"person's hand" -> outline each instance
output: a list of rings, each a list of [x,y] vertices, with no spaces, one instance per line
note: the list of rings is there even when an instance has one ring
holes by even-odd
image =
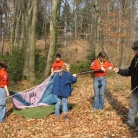
[[[51,72],[50,76],[53,76],[54,74],[54,72]]]
[[[73,74],[73,77],[76,77],[76,74]]]
[[[109,67],[108,70],[111,70],[112,68],[113,67]]]
[[[5,94],[7,95],[7,97],[11,96],[8,94],[10,93]]]
[[[105,69],[102,65],[101,70],[105,72]]]
[[[119,69],[117,68],[112,69],[114,70],[114,72],[118,73],[119,71]]]

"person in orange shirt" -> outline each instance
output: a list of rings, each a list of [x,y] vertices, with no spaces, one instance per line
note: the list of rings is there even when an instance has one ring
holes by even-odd
[[[52,65],[51,72],[52,72],[51,77],[53,74],[54,73],[61,71],[63,64],[64,63],[62,59],[61,60],[61,56],[58,52],[56,55],[56,59]]]
[[[113,67],[113,66],[110,62],[106,61],[106,54],[104,52],[100,52],[97,57],[97,59],[95,59],[92,63],[90,67],[90,71],[91,70],[93,71],[94,79],[93,85],[94,89],[94,98],[93,109],[95,110],[99,109],[103,109],[104,105],[104,95],[106,87],[107,81],[106,74],[107,76],[107,70],[111,70]]]
[[[1,63],[0,64],[0,123],[4,122],[5,121],[6,107],[6,96],[9,96],[8,85],[9,87],[9,80],[8,73],[6,71],[9,65],[9,63],[5,61]]]

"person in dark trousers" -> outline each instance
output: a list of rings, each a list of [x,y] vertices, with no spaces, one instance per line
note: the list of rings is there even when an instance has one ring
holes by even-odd
[[[0,123],[4,122],[5,121],[6,107],[6,97],[9,96],[8,85],[9,87],[9,79],[7,71],[6,71],[9,65],[9,63],[5,61],[1,63],[0,64]]]
[[[51,93],[57,95],[57,102],[55,106],[55,116],[59,116],[60,114],[60,105],[62,102],[62,110],[65,117],[66,117],[66,113],[68,112],[67,101],[69,96],[70,96],[73,89],[71,86],[71,84],[75,83],[76,81],[77,83],[77,79],[76,74],[71,75],[71,73],[69,73],[70,67],[70,65],[66,63],[64,63],[62,67],[62,71],[61,72],[54,74],[56,75],[53,83],[53,87]]]
[[[134,54],[135,54],[132,60],[130,65],[127,69],[115,68],[114,69],[115,72],[121,75],[126,76],[131,76],[131,90],[132,90],[130,101],[130,106],[128,114],[128,119],[127,124],[129,128],[134,129],[136,128],[136,121],[135,121],[138,109],[138,41],[135,41],[133,44],[132,49],[134,50]]]
[[[90,70],[94,71],[93,72],[94,78],[93,84],[94,90],[94,98],[93,109],[96,110],[103,109],[104,107],[104,99],[105,99],[104,95],[106,87],[107,81],[106,74],[107,76],[107,70],[111,70],[113,67],[113,65],[111,63],[106,60],[106,54],[104,52],[100,52],[95,60],[91,63]]]

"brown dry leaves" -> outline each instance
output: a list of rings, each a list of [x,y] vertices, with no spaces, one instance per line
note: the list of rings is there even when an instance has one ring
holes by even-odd
[[[27,120],[18,116],[14,115],[10,110],[12,109],[12,103],[8,101],[7,108],[7,114],[5,123],[0,124],[0,137],[3,138],[125,138],[138,137],[138,127],[136,131],[129,130],[125,124],[127,118],[127,114],[129,106],[129,93],[130,79],[123,77],[121,77],[121,82],[124,88],[119,89],[119,83],[116,78],[109,77],[108,80],[107,88],[105,96],[106,97],[105,102],[105,106],[104,110],[98,110],[96,111],[92,110],[93,94],[94,96],[92,82],[92,78],[88,75],[83,75],[78,77],[78,81],[74,88],[74,90],[71,97],[70,97],[68,102],[76,104],[76,105],[73,109],[69,111],[68,115],[69,119],[63,120],[63,116],[61,115],[55,119],[54,113],[49,116],[41,119],[29,119]]]

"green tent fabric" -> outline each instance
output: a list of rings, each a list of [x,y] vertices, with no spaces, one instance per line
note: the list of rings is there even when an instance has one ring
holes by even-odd
[[[30,108],[28,108],[20,110],[14,109],[14,113],[19,116],[21,116],[28,119],[29,118],[39,119],[49,115],[52,113],[54,113],[54,111],[55,105],[50,105],[52,106],[45,106]]]
[[[21,116],[27,119],[31,118],[35,119],[39,119],[47,116],[55,112],[54,109],[55,111],[55,105],[51,105],[49,106],[45,106],[30,108],[26,108],[21,110],[15,109],[13,111],[16,115]],[[68,104],[69,111],[70,110],[76,105],[74,104]]]

